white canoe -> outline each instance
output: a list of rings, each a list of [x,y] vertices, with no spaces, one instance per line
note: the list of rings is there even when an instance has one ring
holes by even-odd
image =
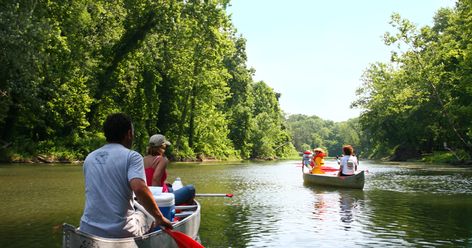
[[[150,233],[140,237],[128,238],[104,238],[82,232],[77,228],[69,224],[65,223],[63,225],[63,248],[124,248],[141,248],[178,247],[173,238],[161,230]],[[201,215],[201,206],[196,200],[194,207],[185,206],[187,209],[180,215],[185,217],[180,221],[174,223],[174,230],[184,233],[196,240],[198,237]]]
[[[361,171],[352,176],[341,176],[325,174],[313,174],[303,173],[303,177],[304,183],[316,185],[330,186],[346,188],[363,189],[364,185],[365,179],[364,171]]]

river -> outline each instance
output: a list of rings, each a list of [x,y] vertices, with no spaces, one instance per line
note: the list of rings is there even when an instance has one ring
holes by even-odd
[[[202,244],[207,247],[411,247],[472,247],[472,169],[440,165],[405,163],[380,163],[372,161],[361,161],[361,168],[368,170],[364,190],[353,190],[308,186],[303,184],[299,161],[279,161],[275,162],[252,162],[172,163],[169,167],[169,182],[178,176],[186,183],[193,183],[199,193],[233,193],[233,198],[217,198],[203,197],[199,198],[202,208],[202,220],[199,233]],[[1,164],[0,169],[0,247],[62,247],[62,222],[78,225],[84,203],[82,167],[78,165],[10,164]],[[334,161],[327,161],[328,165],[334,166]]]

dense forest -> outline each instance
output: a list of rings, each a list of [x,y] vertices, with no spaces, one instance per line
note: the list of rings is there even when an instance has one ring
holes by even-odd
[[[122,0],[110,2],[101,0],[50,1],[6,1],[0,7],[0,161],[19,161],[34,158],[45,160],[81,160],[92,150],[105,143],[100,123],[112,112],[125,112],[133,118],[135,132],[135,149],[143,154],[150,134],[163,133],[172,143],[170,154],[175,160],[226,159],[270,159],[291,157],[304,150],[323,146],[331,156],[340,154],[342,144],[352,144],[363,158],[414,159],[438,152],[446,160],[470,160],[472,156],[472,3],[467,0],[459,0],[454,9],[438,9],[432,26],[418,27],[398,14],[392,14],[391,24],[398,31],[384,35],[385,44],[393,47],[390,63],[379,62],[369,65],[363,75],[363,83],[356,92],[358,97],[352,106],[363,110],[358,118],[338,123],[311,116],[297,115],[285,116],[279,104],[280,93],[276,92],[264,82],[253,80],[254,70],[246,65],[245,39],[237,33],[226,10],[230,0],[194,1],[169,0],[165,1]]]
[[[0,126],[1,158],[8,161],[44,154],[54,160],[83,159],[86,154],[105,142],[100,125],[108,114],[118,111],[128,113],[133,119],[135,131],[135,149],[144,152],[149,136],[160,132],[172,141],[171,154],[175,159],[209,158],[216,159],[281,158],[295,154],[278,100],[280,95],[263,82],[254,82],[253,76],[254,71],[246,66],[245,40],[237,34],[226,11],[228,1],[145,1],[141,0],[95,1],[86,0],[64,1],[4,1],[0,7],[0,64]]]
[[[293,143],[298,151],[303,151],[312,149],[318,147],[325,149],[327,155],[331,156],[342,155],[342,145],[349,144],[355,148],[355,151],[361,158],[368,148],[363,141],[363,137],[361,136],[362,130],[359,123],[358,118],[352,119],[342,122],[335,122],[328,120],[324,120],[316,116],[311,116],[301,115],[292,115],[287,118],[287,121],[290,131],[293,135]]]

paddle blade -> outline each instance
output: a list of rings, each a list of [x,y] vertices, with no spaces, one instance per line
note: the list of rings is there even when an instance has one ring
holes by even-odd
[[[167,234],[171,236],[177,244],[179,248],[204,248],[204,246],[199,243],[198,242],[187,235],[181,232],[176,231],[165,228],[164,230]]]

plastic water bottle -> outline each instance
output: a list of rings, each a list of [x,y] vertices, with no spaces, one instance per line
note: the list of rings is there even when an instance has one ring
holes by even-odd
[[[183,187],[183,184],[180,178],[181,177],[177,177],[173,183],[172,185],[172,189],[175,191]]]

